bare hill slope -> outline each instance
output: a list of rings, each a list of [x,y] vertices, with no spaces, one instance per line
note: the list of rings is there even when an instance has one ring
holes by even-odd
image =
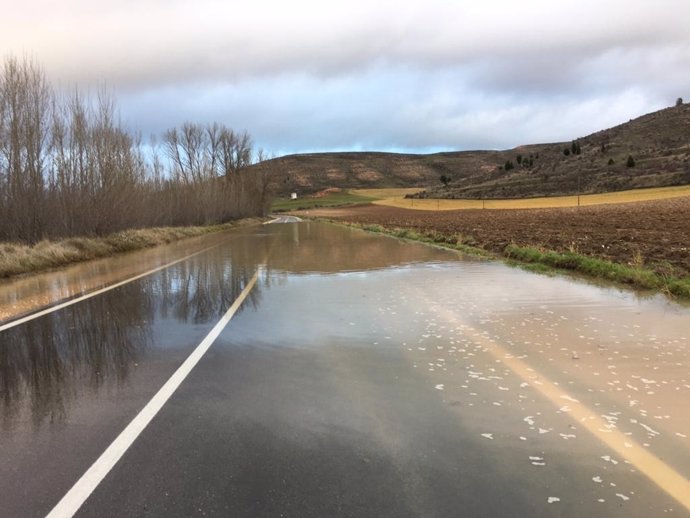
[[[420,155],[365,152],[359,153],[328,153],[292,155],[263,162],[253,167],[268,174],[273,189],[279,196],[295,191],[306,195],[329,187],[352,188],[423,187],[427,190],[421,196],[452,198],[494,198],[570,194],[577,192],[604,192],[635,188],[690,184],[690,104],[686,103],[645,115],[615,127],[569,142],[527,145],[504,151],[467,151]],[[441,182],[441,177],[445,177],[447,185]]]

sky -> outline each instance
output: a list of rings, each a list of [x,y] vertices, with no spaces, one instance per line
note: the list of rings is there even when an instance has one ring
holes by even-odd
[[[473,1],[403,0],[291,1],[245,0],[120,0],[109,3],[91,0],[23,0],[4,7],[0,21],[0,55],[36,58],[56,87],[91,89],[104,84],[115,94],[123,124],[147,137],[183,123],[216,121],[250,133],[256,146],[276,155],[300,152],[370,150],[424,153],[445,150],[508,149],[522,144],[567,141],[674,104],[678,96],[690,101],[690,4],[687,0],[491,0]]]

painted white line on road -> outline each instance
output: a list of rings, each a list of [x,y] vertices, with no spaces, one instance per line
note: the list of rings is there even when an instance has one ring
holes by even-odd
[[[219,245],[215,245],[205,248],[199,251],[153,269],[116,283],[67,301],[30,314],[26,316],[10,322],[0,325],[0,332],[14,327],[64,308],[90,298],[101,294],[129,283],[152,274],[189,259],[216,247]]]
[[[232,305],[210,332],[149,402],[111,444],[50,512],[46,518],[63,518],[72,517],[143,431],[160,410],[207,351],[222,331],[233,317],[256,283],[259,275],[258,270]]]
[[[286,224],[289,223],[297,223],[302,222],[302,219],[298,217],[294,216],[279,216],[272,220],[263,223],[264,225],[280,223]]]

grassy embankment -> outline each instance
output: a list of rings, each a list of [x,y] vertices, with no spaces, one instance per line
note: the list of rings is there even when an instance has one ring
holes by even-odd
[[[180,227],[168,227],[127,230],[103,237],[73,237],[55,241],[43,240],[31,246],[17,243],[0,243],[0,279],[17,275],[36,272],[98,258],[108,257],[120,253],[143,249],[169,243],[183,239],[226,230],[244,224],[257,223],[261,220],[251,218],[219,225]]]
[[[661,274],[640,265],[627,265],[570,252],[562,253],[539,249],[535,247],[520,247],[512,244],[507,246],[503,253],[504,257],[511,261],[515,261],[520,264],[534,265],[531,269],[536,271],[553,269],[557,270],[574,271],[592,278],[608,280],[621,285],[625,285],[640,289],[653,290],[686,299],[690,299],[690,277],[679,278]]]
[[[301,210],[307,210],[316,208],[337,207],[367,203],[374,201],[379,198],[372,196],[354,193],[351,191],[342,191],[329,193],[323,196],[313,197],[305,197],[294,200],[282,198],[275,199],[271,208],[272,212],[285,212]]]
[[[438,232],[420,232],[408,229],[390,228],[375,224],[364,225],[331,220],[330,223],[341,224],[371,232],[380,233],[403,239],[408,239],[459,251],[467,255],[489,258],[502,258],[509,264],[526,268],[539,273],[566,272],[575,272],[588,278],[605,280],[620,286],[629,287],[640,290],[652,290],[683,299],[690,300],[690,277],[679,278],[660,274],[641,265],[625,265],[572,252],[561,253],[533,247],[522,247],[512,244],[507,246],[502,255],[498,255],[481,248],[481,243],[476,243],[471,237],[466,240],[462,236],[448,235]]]

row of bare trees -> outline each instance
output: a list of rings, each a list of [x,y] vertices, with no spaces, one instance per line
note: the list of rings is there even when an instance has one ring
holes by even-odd
[[[0,240],[35,242],[43,238],[79,235],[102,235],[127,228],[218,223],[241,217],[264,214],[268,196],[265,179],[246,170],[253,160],[252,141],[247,133],[237,133],[224,125],[187,123],[164,133],[160,142],[143,143],[140,137],[124,129],[118,120],[114,99],[105,90],[93,95],[85,95],[77,90],[68,95],[57,93],[47,80],[43,70],[31,59],[6,58],[0,73]]]

